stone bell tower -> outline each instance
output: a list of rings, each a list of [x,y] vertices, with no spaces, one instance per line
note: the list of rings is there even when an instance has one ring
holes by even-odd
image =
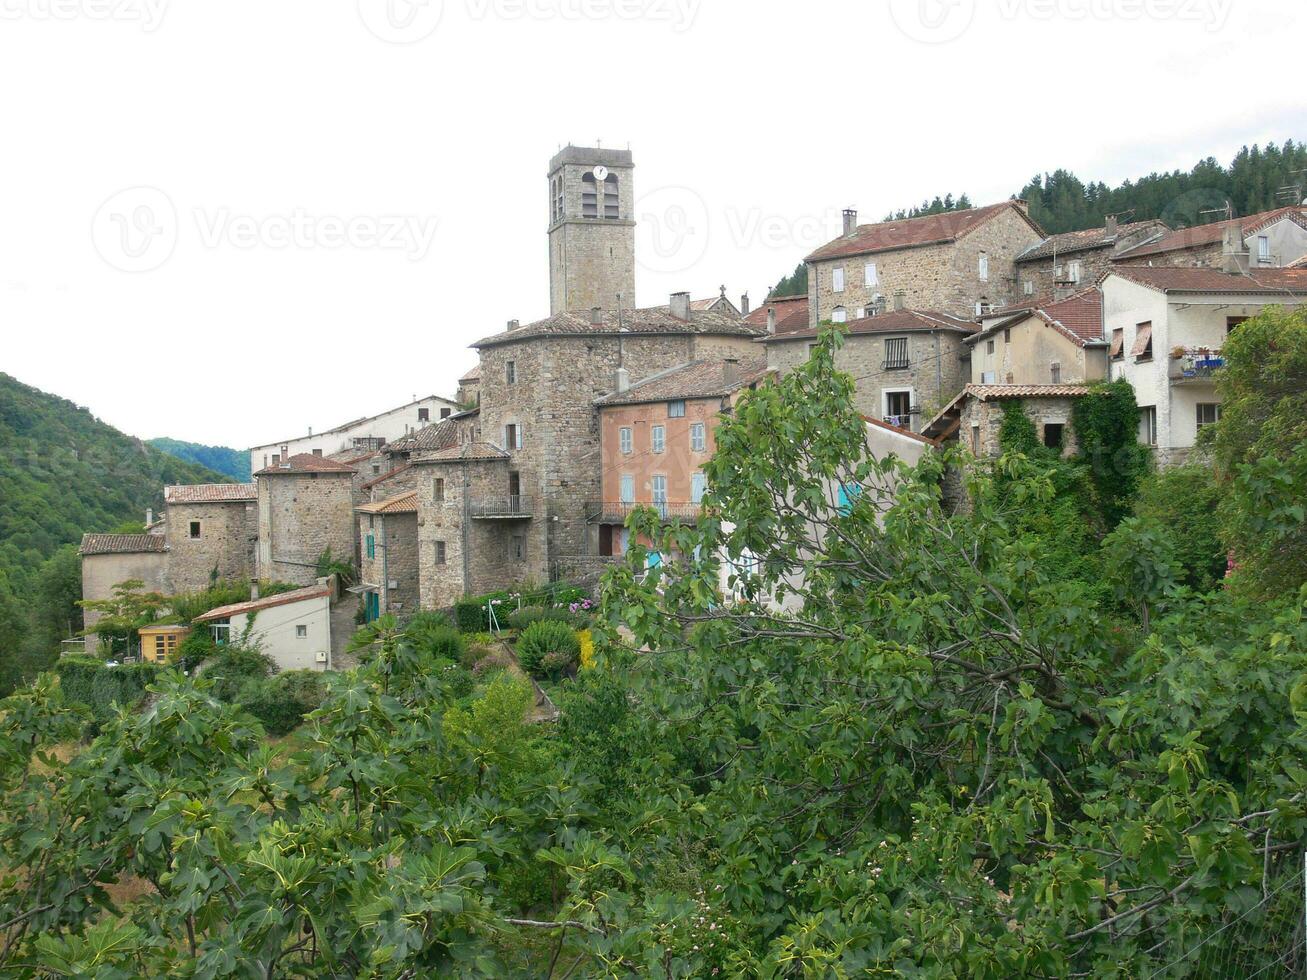
[[[584,312],[596,307],[609,310],[634,307],[635,292],[633,161],[631,151],[567,146],[551,159],[548,174],[549,205],[548,239],[550,268],[550,315],[568,311]]]

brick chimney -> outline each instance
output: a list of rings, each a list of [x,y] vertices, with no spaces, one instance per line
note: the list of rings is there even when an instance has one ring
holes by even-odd
[[[593,307],[590,311],[590,325],[602,325],[604,321],[602,308],[598,307]]]
[[[842,213],[843,217],[843,235],[848,236],[854,233],[857,227],[857,213],[856,209],[844,209]]]
[[[767,311],[767,328],[768,334],[774,335],[776,331],[776,311],[774,307],[769,307]]]
[[[740,310],[741,314],[747,316],[750,311],[750,305],[749,294],[746,292],[741,295]]]
[[[733,385],[739,380],[739,363],[737,358],[725,358],[723,364],[723,383],[728,386]]]
[[[677,292],[670,295],[670,312],[673,317],[685,321],[690,320],[690,294],[687,292]]]
[[[1237,275],[1247,273],[1249,266],[1249,252],[1244,244],[1241,221],[1235,220],[1227,223],[1223,231],[1222,254],[1222,269],[1226,274]]]

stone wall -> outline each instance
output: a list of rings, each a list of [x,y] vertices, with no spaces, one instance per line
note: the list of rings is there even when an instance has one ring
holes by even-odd
[[[82,556],[82,599],[87,600],[102,600],[110,597],[115,586],[130,580],[141,580],[145,590],[169,594],[171,590],[168,578],[168,554],[164,552],[141,552],[92,555]],[[83,614],[85,627],[89,629],[102,617],[97,611],[85,610]],[[99,650],[98,637],[89,634],[86,638],[86,652],[95,653]]]
[[[207,588],[216,569],[217,578],[230,580],[249,578],[254,574],[254,550],[257,537],[257,508],[255,503],[246,501],[169,504],[166,509],[167,522],[168,574],[172,592],[192,592]],[[199,538],[191,537],[191,522],[199,522]]]
[[[1222,268],[1223,259],[1223,244],[1218,242],[1164,252],[1144,254],[1137,257],[1123,256],[1112,265],[1135,266]]]
[[[1014,209],[1006,209],[955,242],[830,259],[809,264],[810,325],[830,320],[835,307],[843,306],[850,321],[880,293],[891,308],[900,291],[906,308],[947,312],[967,319],[975,316],[977,302],[985,301],[996,308],[1017,300],[1015,257],[1043,239]],[[982,251],[988,255],[988,277],[983,282],[979,276],[979,256]],[[835,268],[844,268],[844,290],[836,293],[833,284]],[[877,285],[866,284],[866,264],[876,263]]]
[[[407,617],[417,611],[419,601],[418,514],[385,514],[377,515],[359,514],[360,581],[364,584],[378,586],[381,596],[381,611]],[[374,538],[374,557],[368,558],[366,539],[370,532]]]
[[[969,363],[964,357],[971,353],[958,332],[922,332],[857,334],[848,336],[835,356],[836,368],[853,376],[855,383],[855,407],[863,414],[880,420],[887,414],[885,395],[891,391],[911,391],[912,404],[923,411],[913,415],[911,427],[914,432],[963,389],[970,375]],[[775,340],[767,344],[769,365],[785,374],[807,361],[814,337],[789,341]],[[888,370],[884,368],[886,338],[907,337],[909,368]]]
[[[999,434],[1008,400],[982,401],[971,396],[963,407],[959,436],[963,447],[982,456],[997,456],[1001,454]],[[1071,424],[1073,399],[1065,397],[1031,397],[1020,399],[1022,409],[1035,425],[1038,438],[1043,441],[1045,437],[1045,425],[1058,424],[1063,426],[1062,456],[1072,456],[1079,449]]]
[[[315,584],[317,559],[329,547],[334,558],[355,561],[355,530],[353,490],[354,477],[347,473],[304,474],[287,472],[258,477],[258,574],[260,578],[306,585]]]
[[[635,295],[634,188],[632,161],[630,151],[567,147],[550,161],[548,184],[550,295],[551,313],[588,310],[593,307],[616,309],[619,292],[626,307],[633,305]],[[603,187],[597,184],[599,217],[585,218],[582,205],[583,177],[601,163],[618,181],[618,218],[604,218]],[[554,211],[554,178],[562,179],[563,211],[560,218]]]

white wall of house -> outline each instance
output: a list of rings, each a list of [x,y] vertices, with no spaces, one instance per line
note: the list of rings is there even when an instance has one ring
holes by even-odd
[[[1250,266],[1255,269],[1287,266],[1307,254],[1307,229],[1288,218],[1283,218],[1270,226],[1255,232],[1246,238],[1246,246],[1249,251]],[[1259,245],[1258,238],[1263,236],[1268,239],[1267,245],[1270,256],[1270,262],[1259,262]]]
[[[327,670],[330,666],[331,635],[329,597],[321,596],[261,610],[254,614],[250,642],[274,660],[279,670]],[[243,614],[231,617],[230,632],[233,641],[243,636],[251,614]],[[299,635],[299,627],[304,627],[304,636]],[[326,655],[324,660],[317,659],[319,654]]]
[[[282,459],[319,450],[326,456],[351,448],[355,438],[375,438],[390,442],[412,431],[441,420],[443,408],[451,414],[458,411],[458,405],[451,400],[435,396],[430,396],[365,419],[320,432],[250,448],[251,474],[272,464],[272,455],[285,453]],[[422,410],[426,411],[427,419],[421,418]]]

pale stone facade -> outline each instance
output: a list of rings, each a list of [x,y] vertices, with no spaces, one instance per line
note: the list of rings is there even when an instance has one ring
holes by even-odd
[[[82,558],[82,597],[86,600],[102,600],[110,597],[115,586],[134,579],[142,582],[144,591],[169,594],[171,589],[168,577],[168,556],[162,535],[142,535],[86,534],[79,550]],[[84,610],[84,626],[88,629],[94,626],[102,616],[96,611]],[[98,637],[92,634],[86,637],[86,651],[93,654],[101,651]],[[122,650],[104,650],[104,654],[123,654]]]
[[[378,611],[404,617],[412,615],[419,607],[418,546],[418,521],[415,503],[413,512],[359,513],[360,583],[364,589],[378,593]]]
[[[171,486],[165,490],[168,558],[168,579],[173,593],[198,591],[207,588],[213,579],[237,580],[250,578],[254,572],[254,553],[257,540],[257,493],[253,485],[249,485],[248,499],[221,501],[188,500],[179,494],[176,500],[167,491],[191,489]]]
[[[631,151],[568,146],[555,155],[548,168],[549,216],[550,313],[605,308],[634,307],[635,290],[633,161]]]
[[[258,473],[258,554],[257,571],[258,578],[306,585],[316,580],[318,558],[329,548],[333,557],[354,562],[354,527],[353,470],[343,468],[336,471],[311,472],[266,470]]]

